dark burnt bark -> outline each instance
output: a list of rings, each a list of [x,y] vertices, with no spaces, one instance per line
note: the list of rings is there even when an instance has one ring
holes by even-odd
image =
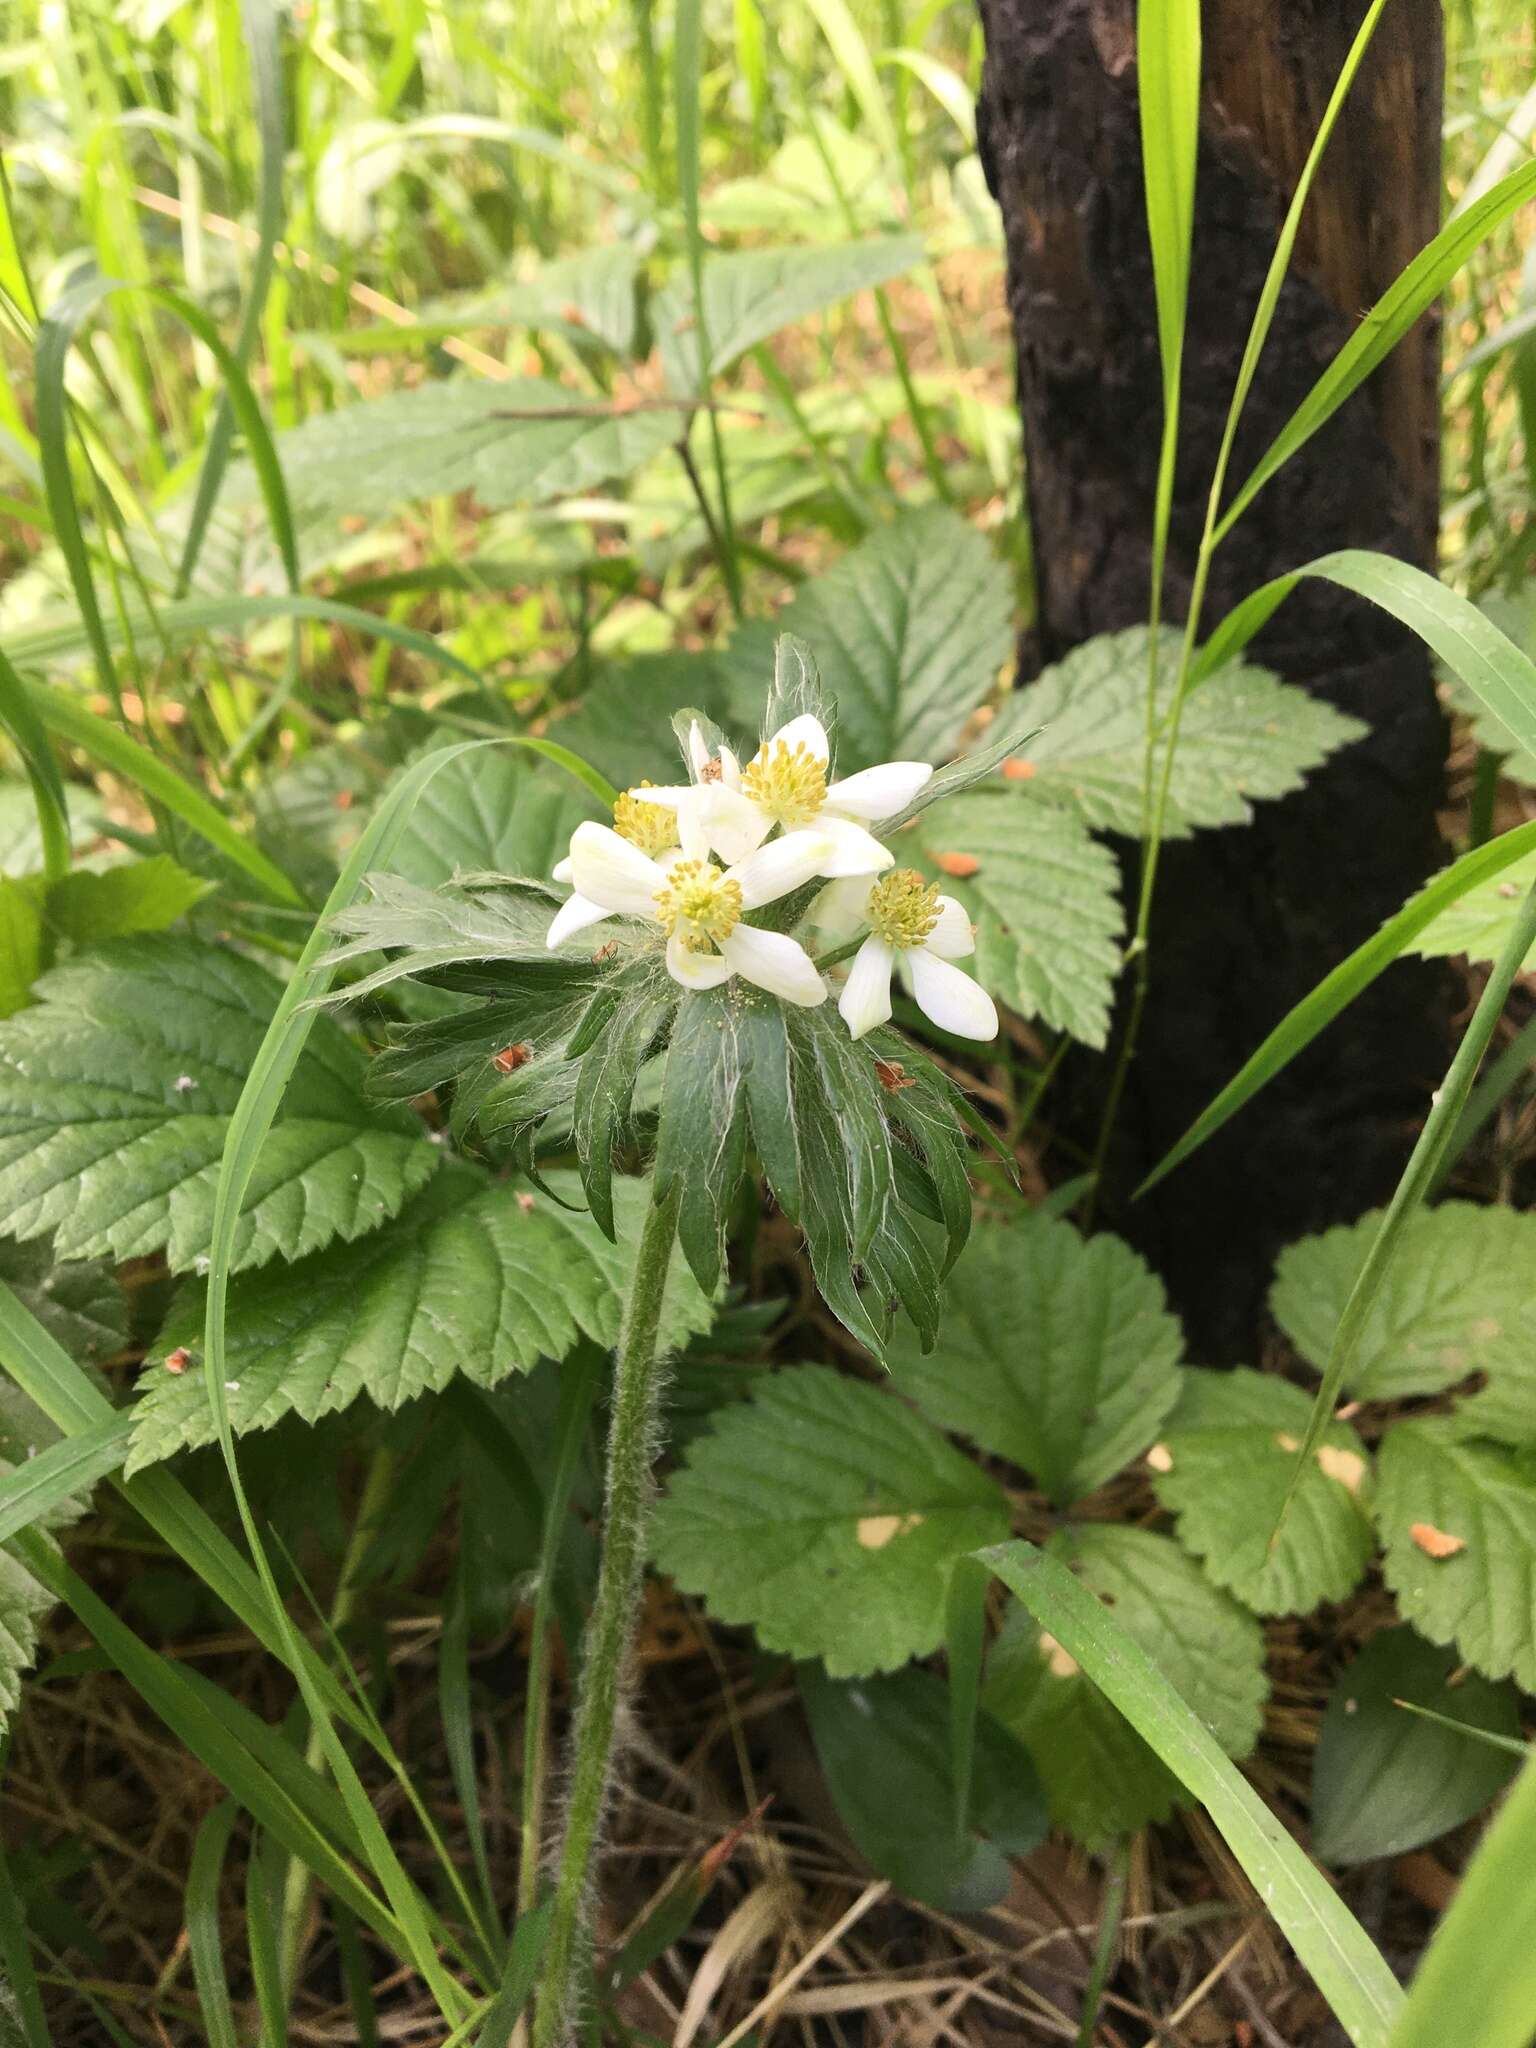
[[[1297,797],[1262,807],[1255,827],[1209,834],[1166,851],[1153,930],[1153,985],[1111,1164],[1104,1215],[1155,1259],[1206,1358],[1250,1350],[1275,1249],[1296,1234],[1354,1216],[1389,1192],[1445,1056],[1447,979],[1436,968],[1400,964],[1222,1135],[1145,1202],[1127,1206],[1126,1193],[1289,1007],[1403,900],[1437,862],[1445,735],[1424,649],[1377,609],[1316,583],[1292,597],[1254,647],[1254,657],[1368,722],[1370,737],[1338,757]],[[1003,211],[1039,594],[1039,617],[1022,650],[1027,672],[1090,636],[1145,619],[1161,393],[1137,120],[1133,0],[980,0],[987,47],[980,121],[984,162]],[[1183,620],[1213,461],[1244,340],[1283,212],[1366,0],[1206,0],[1204,91],[1183,421],[1166,596],[1167,617]],[[1439,225],[1440,0],[1398,0],[1381,28],[1322,165],[1231,472],[1239,482],[1360,316]],[[1256,585],[1331,548],[1374,547],[1432,566],[1437,531],[1437,333],[1429,320],[1260,497],[1217,555],[1206,627]],[[1068,1083],[1074,1118],[1088,1127],[1108,1063]]]

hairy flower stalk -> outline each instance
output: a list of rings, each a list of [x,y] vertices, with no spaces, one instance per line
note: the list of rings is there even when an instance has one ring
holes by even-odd
[[[678,1196],[675,1192],[647,1210],[617,1348],[608,1448],[601,1563],[595,1600],[585,1636],[578,1697],[570,1741],[566,1825],[559,1858],[550,1926],[534,2017],[533,2048],[559,2048],[574,2032],[574,2007],[590,1941],[590,1869],[611,1782],[616,1714],[632,1653],[644,1559],[644,1531],[652,1493],[651,1479],[664,1374],[657,1353],[657,1332],[677,1221]]]

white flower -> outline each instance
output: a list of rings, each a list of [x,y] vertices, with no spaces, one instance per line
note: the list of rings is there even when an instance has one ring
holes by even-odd
[[[825,1000],[827,987],[803,948],[793,937],[743,924],[743,914],[790,893],[820,873],[831,849],[827,836],[809,831],[790,833],[725,870],[678,848],[657,860],[618,830],[586,821],[572,835],[569,861],[561,862],[576,890],[551,923],[546,944],[555,949],[579,928],[616,914],[656,924],[667,933],[666,965],[676,981],[693,990],[716,987],[736,974],[786,1001],[810,1008]]]
[[[872,874],[891,866],[894,856],[866,828],[903,810],[932,775],[933,768],[925,762],[891,762],[828,784],[829,744],[825,728],[813,715],[802,714],[778,729],[743,768],[726,746],[713,761],[697,724],[691,729],[689,749],[695,780],[688,786],[647,790],[647,802],[676,810],[679,842],[692,858],[712,851],[733,862],[747,857],[778,827],[787,832],[812,826],[833,840],[833,849],[822,872],[831,878]]]
[[[961,1037],[990,1041],[999,1031],[999,1017],[992,999],[973,978],[951,963],[974,952],[974,931],[961,904],[908,868],[889,872],[871,885],[861,881],[837,882],[818,899],[815,919],[825,928],[836,929],[866,921],[871,929],[855,956],[837,1006],[855,1040],[891,1018],[891,973],[897,968],[921,1010],[941,1029]]]

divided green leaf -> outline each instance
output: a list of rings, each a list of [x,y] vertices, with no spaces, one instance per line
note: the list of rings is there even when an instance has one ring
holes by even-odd
[[[784,1369],[760,1381],[750,1400],[726,1410],[692,1446],[657,1510],[652,1547],[656,1563],[723,1622],[752,1626],[764,1647],[800,1658],[821,1657],[832,1677],[860,1677],[932,1653],[944,1639],[946,1591],[954,1560],[1007,1533],[1007,1504],[997,1485],[891,1393],[819,1366]]]
[[[1323,1862],[1344,1867],[1400,1854],[1432,1841],[1485,1809],[1519,1768],[1517,1757],[1478,1738],[1477,1730],[1512,1740],[1520,1734],[1520,1706],[1515,1687],[1457,1671],[1456,1654],[1423,1641],[1410,1627],[1397,1626],[1374,1635],[1338,1679],[1322,1719],[1313,1764],[1311,1812],[1314,1849]],[[1465,1733],[1405,1710],[1402,1701],[1424,1708],[1472,1732]]]
[[[1305,1392],[1272,1375],[1241,1369],[1225,1372],[1186,1370],[1177,1405],[1163,1427],[1162,1440],[1149,1455],[1158,1500],[1177,1517],[1180,1541],[1203,1560],[1207,1575],[1260,1614],[1303,1613],[1326,1601],[1343,1600],[1360,1581],[1375,1547],[1369,1512],[1369,1467],[1360,1439],[1346,1424],[1331,1424],[1280,1520],[1312,1404]]]
[[[927,809],[898,843],[901,853],[963,903],[976,927],[975,973],[986,987],[1024,1017],[1035,1017],[1096,1048],[1107,1043],[1113,986],[1120,967],[1123,920],[1115,858],[1074,816],[1005,789],[979,789]]]
[[[1283,796],[1299,788],[1307,774],[1343,746],[1363,736],[1365,727],[1298,687],[1284,684],[1266,670],[1234,661],[1190,692],[1183,711],[1165,824],[1166,837],[1186,837],[1195,829],[1250,822],[1254,802]],[[1030,793],[1073,808],[1088,824],[1133,836],[1140,830],[1147,726],[1148,629],[1139,627],[1085,641],[1021,692],[1020,713],[1042,730],[1027,752]],[[1163,734],[1172,707],[1181,635],[1164,628],[1159,660],[1158,731]]]
[[[235,1430],[266,1429],[291,1412],[310,1422],[348,1405],[363,1393],[384,1410],[445,1387],[458,1375],[485,1387],[546,1357],[563,1358],[583,1333],[608,1348],[614,1344],[649,1186],[633,1179],[614,1184],[617,1243],[610,1243],[579,1203],[580,1185],[570,1172],[549,1175],[549,1192],[520,1193],[467,1165],[450,1163],[394,1223],[355,1244],[333,1247],[291,1267],[275,1267],[238,1279],[230,1291],[227,1326],[228,1410]],[[145,1368],[129,1467],[135,1470],[213,1437],[213,1421],[198,1360],[203,1335],[204,1289],[195,1283],[183,1290]],[[671,1348],[709,1325],[710,1307],[678,1258],[669,1282],[659,1341]],[[181,1345],[193,1351],[194,1360],[177,1376],[165,1370],[165,1356]]]
[[[1023,1468],[1060,1504],[1079,1499],[1114,1475],[1154,1437],[1179,1395],[1182,1335],[1158,1280],[1130,1247],[1104,1232],[1085,1239],[1067,1222],[1032,1216],[1012,1224],[980,1223],[945,1285],[941,1345],[925,1359],[903,1334],[891,1347],[894,1381],[936,1422]]]
[[[1457,1410],[1467,1429],[1515,1444],[1536,1442],[1536,1323],[1532,1319],[1532,1274],[1536,1272],[1536,1215],[1452,1200],[1415,1216],[1405,1226],[1400,1248],[1368,1320],[1345,1385],[1352,1396],[1378,1400],[1447,1394],[1476,1374],[1485,1382]],[[1270,1306],[1286,1334],[1309,1363],[1321,1371],[1345,1303],[1381,1220],[1378,1211],[1288,1247],[1278,1261]]]
[[[164,1249],[173,1268],[187,1270],[207,1248],[213,1200],[227,1124],[280,992],[268,973],[229,948],[153,934],[115,942],[49,973],[37,984],[38,1003],[0,1030],[0,1213],[11,1233],[26,1240],[53,1231],[58,1258],[135,1257]],[[292,1076],[282,1114],[261,1153],[237,1237],[236,1265],[303,1256],[337,1237],[354,1239],[389,1219],[432,1176],[440,1157],[410,1114],[368,1103],[363,1094],[364,1060],[333,1022],[321,1018]]]
[[[1434,1643],[1455,1645],[1462,1658],[1491,1679],[1512,1674],[1526,1691],[1536,1690],[1536,1488],[1528,1465],[1497,1445],[1465,1440],[1455,1420],[1401,1421],[1388,1432],[1378,1454],[1376,1516],[1385,1551],[1384,1574],[1405,1619]]]
[[[567,853],[571,834],[581,820],[605,815],[582,787],[547,760],[536,760],[512,747],[497,747],[457,757],[427,783],[390,858],[389,873],[427,888],[450,882],[460,875],[480,872],[548,881],[553,866]]]
[[[1116,1618],[1235,1760],[1247,1756],[1258,1739],[1267,1689],[1260,1627],[1231,1597],[1211,1585],[1194,1561],[1170,1538],[1132,1527],[1084,1523],[1057,1531],[1047,1547],[1113,1609]],[[982,1704],[1030,1749],[1047,1791],[1053,1821],[1090,1848],[1169,1815],[1185,1796],[1179,1782],[1060,1645],[1014,1600],[988,1659]]]

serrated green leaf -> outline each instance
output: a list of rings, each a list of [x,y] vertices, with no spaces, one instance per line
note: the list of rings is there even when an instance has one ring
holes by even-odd
[[[642,252],[632,243],[616,242],[611,245],[577,251],[542,266],[529,277],[491,292],[454,295],[425,302],[419,309],[415,328],[393,331],[422,339],[421,328],[456,336],[479,326],[562,329],[577,341],[593,335],[612,352],[626,357],[633,353],[636,322],[635,294]],[[344,333],[327,337],[332,343],[356,343],[357,338]],[[383,340],[391,330],[376,330]]]
[[[10,1017],[30,1004],[32,988],[42,969],[44,953],[43,907],[46,889],[41,877],[16,879],[0,875],[0,1018]]]
[[[1513,939],[1515,923],[1536,879],[1536,854],[1517,861],[1471,889],[1439,914],[1411,941],[1408,950],[1425,957],[1466,956],[1474,961],[1493,961]],[[1523,972],[1536,968],[1536,947],[1526,957]]]
[[[1007,1530],[1007,1505],[997,1485],[890,1393],[818,1366],[783,1369],[760,1382],[749,1401],[724,1412],[691,1449],[657,1510],[653,1540],[655,1561],[721,1621],[752,1626],[764,1647],[802,1658],[821,1657],[832,1677],[860,1677],[933,1652],[943,1640],[946,1591],[954,1560]]]
[[[957,1835],[947,1688],[933,1672],[913,1670],[840,1684],[811,1664],[800,1673],[800,1690],[829,1793],[859,1851],[905,1895],[949,1912],[981,1911],[1000,1902],[1010,1886],[1009,1857],[1025,1855],[1038,1846],[1046,1830],[1046,1807],[1030,1755],[992,1716],[978,1715],[970,1807],[976,1831]],[[891,1798],[893,1784],[901,1787],[900,1800]]]
[[[206,1249],[227,1121],[281,991],[266,971],[230,949],[176,937],[150,935],[114,942],[48,973],[37,986],[39,1002],[0,1030],[0,1211],[11,1234],[28,1239],[53,1230],[58,1258],[133,1257],[164,1249],[173,1268],[185,1271]],[[362,1057],[329,1019],[321,1019],[294,1073],[281,1120],[265,1145],[239,1227],[237,1264],[250,1267],[279,1254],[291,1258],[377,1228],[432,1176],[439,1156],[412,1117],[364,1101]]]
[[[337,967],[355,961],[365,969],[334,1000],[350,1000],[405,978],[432,979],[445,969],[481,963],[517,962],[521,974],[552,980],[571,975],[571,961],[551,958],[546,943],[547,929],[559,902],[554,892],[534,883],[497,884],[484,888],[441,887],[427,890],[390,873],[365,876],[368,899],[354,902],[333,920],[333,930],[342,941],[325,955],[324,965]],[[389,956],[383,967],[371,967],[372,956],[381,951]]]
[[[960,795],[925,812],[899,843],[902,853],[962,902],[976,926],[976,956],[969,968],[991,993],[1024,1017],[1037,1017],[1086,1044],[1102,1048],[1107,1041],[1112,991],[1121,962],[1119,939],[1124,923],[1115,858],[1070,814],[1001,788]]]
[[[685,416],[666,410],[615,411],[568,388],[538,379],[483,380],[456,378],[405,389],[318,415],[277,437],[277,449],[296,518],[339,517],[363,509],[375,516],[403,503],[472,490],[486,510],[543,503],[627,476],[678,439]],[[242,466],[231,469],[225,488],[226,502],[236,505],[255,500],[252,474]]]
[[[429,888],[474,871],[547,880],[554,865],[567,853],[571,834],[582,819],[607,817],[589,795],[547,761],[531,760],[508,747],[458,757],[427,785],[391,857],[390,873]]]
[[[602,665],[574,709],[551,724],[549,734],[593,764],[622,790],[647,780],[661,785],[678,781],[678,751],[671,724],[680,704],[695,708],[707,720],[753,727],[772,674],[771,635],[763,627],[751,627],[756,660],[740,678],[722,653],[712,650],[679,650],[631,657]]]
[[[1536,1490],[1527,1471],[1503,1448],[1460,1438],[1455,1421],[1401,1421],[1388,1432],[1378,1453],[1376,1517],[1385,1552],[1384,1574],[1405,1619],[1434,1643],[1454,1643],[1463,1658],[1491,1679],[1512,1674],[1527,1691],[1536,1690]]]
[[[813,648],[823,688],[838,714],[837,773],[845,775],[872,764],[897,759],[942,760],[955,751],[968,717],[994,688],[1012,649],[1012,600],[1008,573],[980,533],[949,508],[929,507],[903,513],[847,553],[829,571],[803,586],[779,618],[779,627]],[[739,701],[755,702],[772,672],[771,637],[765,627],[751,623],[738,631],[721,658]]]
[[[1260,1627],[1231,1597],[1210,1585],[1198,1567],[1171,1539],[1142,1529],[1087,1523],[1060,1530],[1046,1548],[1113,1609],[1115,1619],[1199,1717],[1229,1756],[1241,1760],[1258,1739],[1266,1690]],[[1178,1780],[1067,1654],[1017,1602],[1011,1604],[988,1661],[982,1704],[1030,1749],[1047,1790],[1053,1820],[1090,1848],[1167,1815],[1186,1797]]]
[[[1250,822],[1253,802],[1283,796],[1300,787],[1307,772],[1366,731],[1359,722],[1261,668],[1234,662],[1217,671],[1190,693],[1184,707],[1169,793],[1165,837],[1186,837],[1195,829]],[[1146,738],[1147,628],[1137,627],[1085,641],[1020,693],[1020,717],[1041,730],[1026,751],[1029,793],[1072,808],[1090,825],[1134,836],[1140,829]],[[1164,628],[1159,673],[1159,723],[1167,722],[1177,678],[1180,635]]]
[[[162,854],[97,871],[77,869],[52,886],[47,895],[46,919],[53,931],[77,946],[90,946],[134,933],[163,931],[211,891],[213,885]]]
[[[1242,1369],[1225,1372],[1186,1370],[1178,1401],[1151,1459],[1158,1500],[1177,1517],[1181,1543],[1202,1559],[1207,1575],[1261,1615],[1301,1613],[1347,1596],[1362,1578],[1375,1546],[1369,1511],[1369,1469],[1362,1443],[1346,1424],[1331,1424],[1282,1521],[1281,1512],[1312,1403],[1304,1392],[1273,1375]]]
[[[1155,1436],[1179,1395],[1182,1335],[1158,1280],[1130,1247],[1104,1232],[1085,1239],[1065,1221],[1031,1217],[1012,1224],[981,1222],[944,1286],[941,1346],[928,1358],[921,1357],[904,1335],[893,1341],[890,1363],[895,1382],[935,1421],[1029,1471],[1059,1503],[1079,1499],[1116,1473]]]
[[[394,1223],[353,1245],[332,1248],[294,1266],[247,1275],[231,1287],[227,1328],[228,1408],[235,1430],[266,1429],[291,1412],[309,1421],[348,1406],[362,1393],[386,1410],[447,1385],[458,1373],[484,1387],[532,1366],[540,1356],[563,1357],[583,1332],[607,1347],[615,1342],[648,1187],[640,1181],[619,1181],[614,1189],[619,1242],[611,1245],[579,1203],[579,1182],[570,1172],[548,1176],[557,1200],[540,1193],[522,1195],[466,1165],[449,1165]],[[214,1425],[201,1372],[168,1375],[163,1358],[178,1344],[197,1350],[203,1327],[203,1288],[194,1284],[181,1292],[143,1375],[130,1468],[137,1471],[185,1446],[213,1441]],[[660,1342],[669,1348],[709,1324],[710,1308],[678,1258],[669,1281]]]
[[[21,1702],[21,1678],[36,1660],[38,1631],[42,1619],[50,1612],[55,1602],[29,1570],[6,1550],[0,1550],[0,1734]]]
[[[628,990],[596,1043],[580,1061],[572,1103],[574,1133],[582,1180],[593,1218],[605,1235],[613,1236],[613,1149],[629,1119],[631,1103],[641,1068],[674,1006],[672,996],[644,982]]]
[[[754,345],[816,312],[906,272],[923,260],[923,242],[916,236],[883,236],[840,244],[757,249],[707,254],[702,269],[702,308],[713,373],[718,374]],[[694,294],[690,279],[680,277],[663,288],[652,304],[652,322],[670,388],[691,394],[700,388]]]
[[[1520,1733],[1519,1699],[1514,1687],[1456,1671],[1457,1657],[1400,1625],[1375,1634],[1337,1680],[1323,1715],[1313,1762],[1311,1812],[1314,1850],[1325,1863],[1347,1866],[1403,1853],[1434,1840],[1485,1809],[1515,1774],[1519,1759],[1470,1735],[1404,1710],[1399,1700],[1423,1707],[1465,1727],[1513,1738]]]
[[[1457,1409],[1464,1428],[1518,1445],[1536,1441],[1536,1324],[1532,1320],[1532,1276],[1536,1271],[1536,1215],[1460,1202],[1446,1202],[1412,1217],[1404,1227],[1402,1245],[1367,1321],[1345,1386],[1357,1398],[1384,1400],[1449,1393],[1475,1373],[1486,1383]],[[1349,1294],[1380,1224],[1380,1211],[1287,1247],[1279,1259],[1269,1303],[1277,1321],[1304,1358],[1321,1369]]]
[[[44,1239],[25,1243],[0,1238],[0,1283],[11,1289],[26,1309],[71,1357],[83,1364],[99,1364],[125,1348],[129,1332],[127,1298],[116,1282],[110,1262],[56,1263],[52,1247]],[[15,1456],[7,1445],[0,1422],[0,1455]]]

